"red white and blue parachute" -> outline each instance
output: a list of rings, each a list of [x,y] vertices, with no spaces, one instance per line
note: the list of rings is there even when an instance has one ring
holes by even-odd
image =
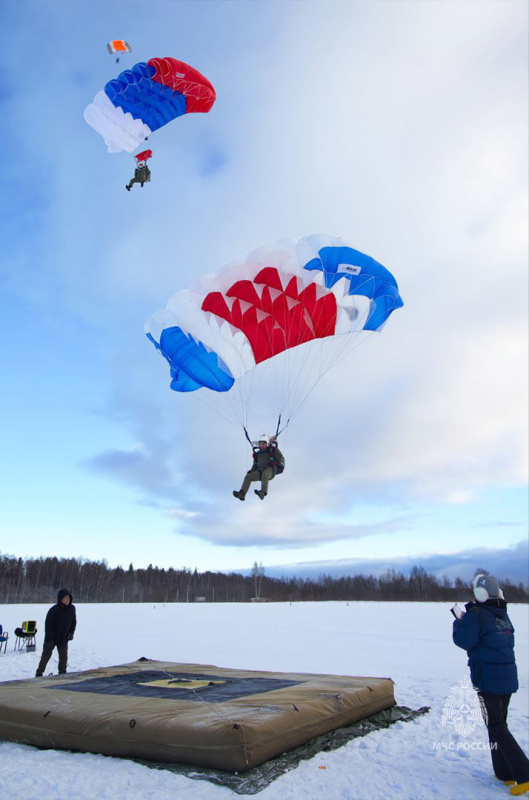
[[[154,131],[178,117],[190,113],[208,113],[216,99],[215,91],[209,80],[197,70],[183,62],[170,57],[164,57],[138,63],[129,70],[124,71],[115,79],[108,82],[103,91],[98,92],[93,102],[88,105],[84,112],[85,121],[103,137],[109,152],[115,153],[124,150],[131,153]]]
[[[221,393],[230,393],[241,385],[241,381],[263,364],[283,360],[281,383],[284,399],[280,412],[290,403],[289,416],[293,415],[317,380],[346,350],[349,343],[357,344],[357,337],[381,330],[392,312],[403,305],[395,278],[390,271],[372,258],[343,243],[339,238],[322,235],[312,235],[296,241],[281,242],[273,248],[260,248],[252,252],[243,262],[232,264],[216,273],[203,276],[188,290],[179,291],[171,297],[165,310],[156,313],[148,319],[145,328],[146,335],[169,363],[172,389],[178,392],[190,392],[204,388]],[[308,380],[307,371],[316,364],[316,373]],[[253,384],[246,383],[245,395],[251,394]],[[324,352],[320,347],[330,345]]]

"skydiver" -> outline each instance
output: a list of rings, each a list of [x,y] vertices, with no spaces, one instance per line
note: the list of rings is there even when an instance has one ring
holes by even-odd
[[[251,482],[261,481],[261,489],[254,489],[254,493],[262,500],[267,496],[269,480],[273,480],[276,474],[280,474],[284,471],[285,461],[284,457],[278,447],[276,437],[274,436],[270,438],[264,433],[258,441],[252,443],[253,457],[253,463],[251,469],[246,473],[240,491],[233,490],[233,496],[243,501],[250,487]]]
[[[134,183],[140,183],[141,187],[143,188],[145,182],[150,182],[151,178],[151,172],[146,163],[141,161],[135,169],[134,176],[126,186],[127,191],[130,191]]]

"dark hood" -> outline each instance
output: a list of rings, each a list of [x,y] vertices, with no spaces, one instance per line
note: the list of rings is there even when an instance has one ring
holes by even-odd
[[[61,603],[60,602],[64,597],[68,595],[70,598],[70,603],[72,604],[73,603],[73,599],[72,595],[70,591],[66,589],[61,589],[58,591],[57,602],[57,603]]]

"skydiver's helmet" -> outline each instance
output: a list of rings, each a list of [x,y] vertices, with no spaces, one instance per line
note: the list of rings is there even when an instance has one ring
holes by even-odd
[[[503,593],[495,577],[491,575],[478,574],[474,579],[472,583],[474,595],[477,601],[483,603],[490,599],[503,599]]]
[[[265,434],[264,434],[259,437],[258,441],[259,445],[261,442],[264,442],[267,446],[268,447],[270,443],[270,441],[269,437]]]

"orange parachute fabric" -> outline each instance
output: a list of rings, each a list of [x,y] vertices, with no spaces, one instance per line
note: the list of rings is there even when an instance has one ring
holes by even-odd
[[[119,53],[117,54],[122,54],[126,52],[132,52],[132,48],[129,43],[124,40],[112,40],[106,44],[107,49],[110,54]]]

